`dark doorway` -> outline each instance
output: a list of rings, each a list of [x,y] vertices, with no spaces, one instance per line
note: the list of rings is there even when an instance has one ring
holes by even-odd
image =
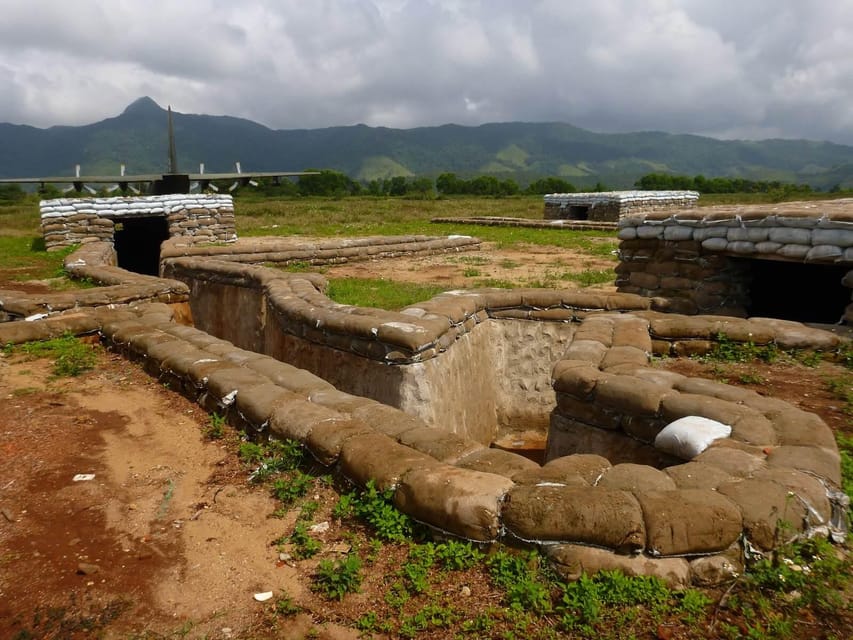
[[[587,220],[589,213],[589,206],[571,205],[568,208],[568,219],[573,220]]]
[[[841,280],[849,270],[850,266],[821,265],[765,260],[749,260],[751,276],[750,292],[747,310],[749,316],[771,317],[806,322],[833,324],[839,322],[851,300],[851,290],[841,284]]]
[[[168,224],[164,217],[126,218],[115,222],[116,227],[114,238],[118,261],[118,267],[146,275],[159,275],[160,244],[169,237]]]

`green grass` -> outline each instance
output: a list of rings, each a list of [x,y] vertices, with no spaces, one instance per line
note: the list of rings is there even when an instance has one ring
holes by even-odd
[[[586,269],[579,272],[568,272],[563,274],[560,279],[575,282],[584,287],[587,287],[595,284],[612,283],[615,281],[615,272],[611,269],[598,270],[592,269]]]
[[[331,300],[343,304],[391,310],[398,310],[413,304],[430,299],[446,289],[440,286],[409,283],[380,279],[332,278],[329,283],[326,293]]]
[[[0,235],[0,269],[7,270],[13,270],[9,277],[16,280],[28,280],[60,277],[64,275],[63,260],[70,253],[71,249],[53,252],[46,252],[43,241],[40,237],[25,235]]]
[[[451,223],[431,224],[430,219],[437,217],[502,216],[543,219],[544,204],[540,196],[520,196],[507,198],[453,198],[415,201],[395,198],[353,197],[340,199],[314,198],[270,199],[239,199],[236,203],[238,235],[247,236],[275,235],[296,235],[332,237],[383,235],[471,235],[506,248],[527,244],[549,245],[580,250],[597,256],[610,256],[617,245],[615,232],[491,227]]]
[[[53,377],[75,377],[94,368],[97,358],[97,353],[92,346],[84,343],[72,335],[66,334],[61,337],[38,342],[28,342],[13,348],[10,350],[26,354],[34,358],[49,358],[53,360]]]

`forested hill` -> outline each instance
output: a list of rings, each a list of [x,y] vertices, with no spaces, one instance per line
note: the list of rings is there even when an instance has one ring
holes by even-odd
[[[264,171],[333,168],[359,180],[395,176],[434,176],[449,171],[461,176],[492,175],[524,183],[541,176],[559,176],[581,187],[601,181],[612,187],[629,187],[641,176],[651,173],[737,177],[809,184],[816,188],[853,187],[853,147],[805,140],[723,141],[700,136],[650,132],[615,134],[596,133],[561,123],[494,123],[474,127],[448,125],[401,130],[361,125],[307,130],[275,130],[240,118],[174,113],[174,120],[180,170],[195,171],[203,161],[207,171],[232,171],[236,160],[247,170]],[[131,174],[167,169],[166,111],[149,98],[138,99],[119,116],[80,127],[57,126],[45,129],[0,123],[0,177],[72,175],[75,163],[81,165],[85,174],[116,173],[123,162]]]

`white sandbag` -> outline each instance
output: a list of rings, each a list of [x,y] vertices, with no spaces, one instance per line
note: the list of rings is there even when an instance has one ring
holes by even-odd
[[[672,422],[662,429],[655,438],[654,445],[657,449],[686,460],[690,460],[702,453],[713,441],[730,436],[731,432],[731,427],[720,422],[700,416],[686,416]]]

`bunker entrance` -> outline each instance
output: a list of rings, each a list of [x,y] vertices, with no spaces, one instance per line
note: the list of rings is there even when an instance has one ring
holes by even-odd
[[[571,205],[568,208],[568,212],[567,219],[574,220],[587,220],[589,216],[589,206]]]
[[[119,267],[131,271],[148,275],[159,275],[160,244],[169,238],[168,223],[164,217],[141,217],[139,218],[128,218],[115,223],[114,243]]]
[[[749,263],[750,289],[747,311],[749,316],[771,317],[796,321],[833,324],[839,322],[851,297],[851,291],[840,283],[850,268],[849,266],[824,265],[765,260],[744,260]]]

